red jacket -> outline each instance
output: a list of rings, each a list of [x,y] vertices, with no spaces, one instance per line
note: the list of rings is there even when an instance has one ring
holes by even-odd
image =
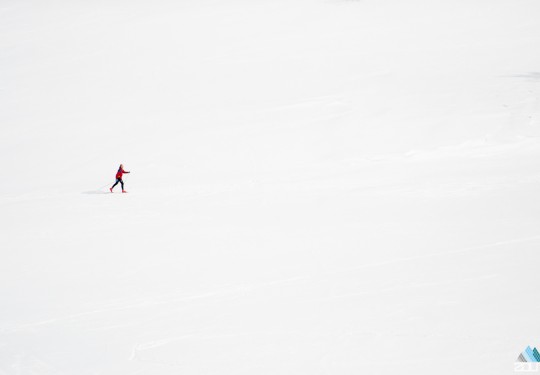
[[[127,172],[123,170],[124,169],[120,167],[117,172],[116,177],[118,179],[122,179],[123,174],[125,173],[129,173],[131,172]]]

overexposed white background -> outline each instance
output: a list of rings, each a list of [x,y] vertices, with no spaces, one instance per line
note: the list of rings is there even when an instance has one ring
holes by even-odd
[[[527,345],[540,346],[539,301],[536,297],[540,238],[540,22],[540,3],[531,0],[413,1],[382,0],[62,1],[1,0],[0,5],[0,374],[451,374],[511,374],[514,360]],[[128,194],[107,193],[120,162],[132,173],[124,177]]]

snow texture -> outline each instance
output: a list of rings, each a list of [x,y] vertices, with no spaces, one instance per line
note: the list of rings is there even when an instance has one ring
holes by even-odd
[[[453,1],[343,0],[95,0],[1,0],[0,15],[0,375],[303,374],[511,374],[518,354],[528,345],[540,346],[539,250],[540,242],[540,3],[536,0],[457,0]],[[124,177],[129,194],[107,192],[120,162],[132,173]]]

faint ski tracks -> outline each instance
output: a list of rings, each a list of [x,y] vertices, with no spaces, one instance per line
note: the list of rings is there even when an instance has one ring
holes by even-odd
[[[486,249],[499,246],[523,243],[533,241],[540,241],[540,235],[536,236],[526,237],[509,240],[501,241],[480,245],[466,247],[458,250],[421,255],[404,258],[394,259],[386,261],[367,264],[361,266],[350,268],[349,271],[363,269],[365,268],[378,267],[399,263],[408,262],[425,259],[451,255]],[[344,272],[343,271],[339,271],[334,273]]]
[[[202,300],[215,297],[229,297],[243,293],[250,293],[258,289],[317,279],[326,276],[338,275],[343,273],[372,268],[383,267],[390,265],[432,258],[448,256],[493,248],[500,246],[524,243],[534,241],[540,241],[540,235],[536,236],[525,237],[466,247],[458,250],[434,253],[365,264],[356,267],[320,273],[315,275],[306,275],[274,280],[252,285],[239,285],[222,290],[214,291],[188,296],[162,296],[162,301],[157,298],[152,301],[145,300],[125,305],[93,310],[50,319],[7,327],[1,327],[0,332],[12,332],[24,329],[48,325],[71,320],[75,320],[95,315],[119,311],[163,305],[168,305],[187,301]],[[410,288],[448,284],[494,278],[497,275],[485,275],[477,278],[443,281],[439,282],[415,284],[401,287],[389,288],[358,293],[354,293],[330,297],[324,299],[343,298],[348,296],[367,295],[375,293],[392,291]],[[114,327],[109,325],[109,329]]]
[[[167,345],[170,343],[180,341],[186,339],[208,340],[228,338],[243,337],[247,337],[257,335],[270,335],[274,336],[277,335],[286,334],[289,332],[279,332],[257,331],[255,332],[229,333],[223,334],[217,334],[189,333],[182,335],[163,339],[153,340],[135,344],[133,348],[132,353],[129,359],[133,360],[137,359],[137,353],[143,351]]]
[[[22,324],[10,327],[4,327],[0,328],[0,332],[15,331],[68,321],[105,313],[128,310],[138,308],[144,308],[162,305],[167,305],[182,302],[197,300],[202,300],[214,297],[225,297],[234,295],[241,293],[250,292],[261,288],[293,282],[303,277],[293,277],[290,278],[275,280],[253,285],[240,285],[230,288],[218,291],[209,292],[190,296],[184,296],[173,298],[169,296],[163,300],[151,301],[146,300],[125,305],[93,310],[69,315],[57,318],[46,319],[41,321]],[[112,325],[104,328],[109,329],[114,328]]]
[[[138,343],[134,345],[131,356],[130,356],[129,360],[141,360],[136,355],[141,351],[147,350],[166,345],[172,342],[179,341],[184,339],[193,337],[195,334],[186,334],[176,337],[170,338],[150,341],[142,343]]]
[[[377,295],[383,293],[391,293],[404,290],[411,289],[431,287],[435,286],[452,285],[462,283],[467,283],[496,278],[499,275],[493,274],[491,275],[486,275],[477,277],[461,279],[449,280],[436,282],[432,282],[418,283],[407,285],[380,289],[361,292],[354,293],[350,293],[328,297],[319,299],[322,301],[336,299],[365,296],[372,295]]]

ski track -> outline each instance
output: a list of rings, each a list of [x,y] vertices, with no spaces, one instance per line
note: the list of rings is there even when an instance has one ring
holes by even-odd
[[[339,276],[343,274],[365,269],[384,267],[401,263],[415,262],[431,258],[444,257],[509,245],[530,242],[540,241],[540,235],[520,238],[480,245],[466,247],[458,250],[428,254],[405,258],[393,259],[388,261],[371,263],[349,268],[325,272],[312,276],[300,276],[270,281],[254,285],[240,285],[223,290],[209,292],[188,296],[167,296],[157,297],[158,301],[146,301],[136,302],[126,305],[88,311],[57,318],[48,319],[41,321],[25,323],[10,327],[0,328],[4,332],[13,332],[48,325],[59,324],[66,321],[74,321],[101,314],[105,315],[111,312],[145,308],[162,305],[169,305],[179,303],[236,296],[247,293],[253,293],[264,288],[288,285],[292,283],[308,282],[330,276]],[[325,298],[321,300],[336,299],[399,291],[414,288],[421,288],[442,285],[447,285],[488,280],[498,276],[494,275],[482,275],[478,277],[452,280],[430,283],[425,283],[373,290],[369,292],[353,293]],[[114,328],[115,326],[97,328],[102,330]]]
[[[349,298],[383,294],[384,293],[393,293],[411,289],[437,287],[447,285],[466,284],[481,281],[489,280],[497,277],[498,275],[495,274],[491,275],[485,275],[472,278],[459,279],[436,282],[426,283],[417,283],[410,285],[406,285],[395,287],[379,289],[366,292],[356,293],[351,293],[320,299],[322,301]]]

